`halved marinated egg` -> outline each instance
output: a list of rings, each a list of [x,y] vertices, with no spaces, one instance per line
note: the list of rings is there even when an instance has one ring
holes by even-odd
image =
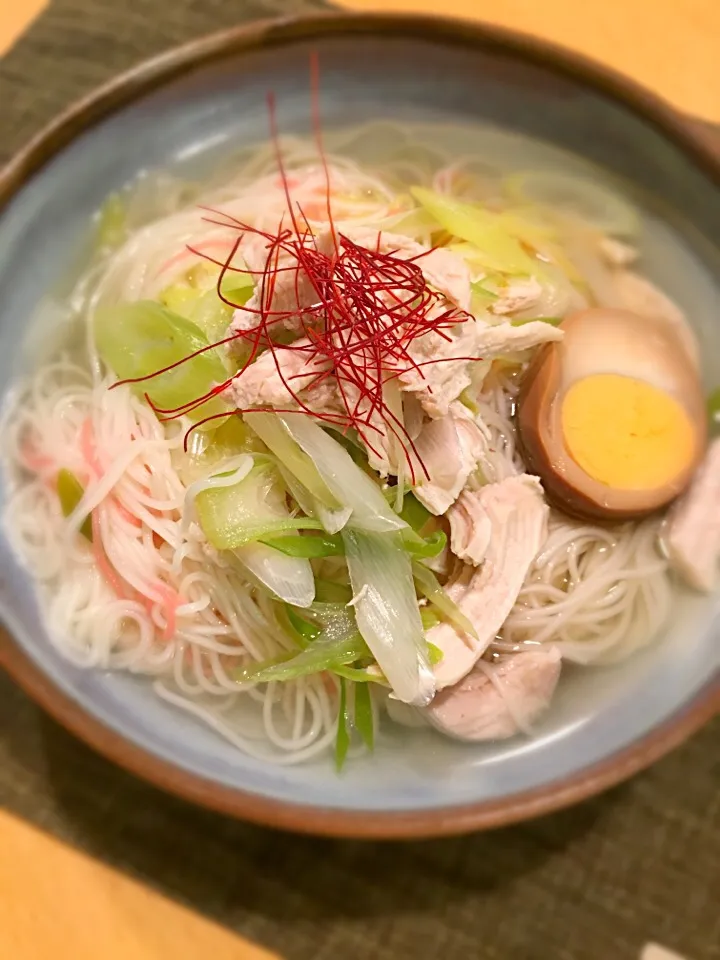
[[[525,376],[518,403],[518,428],[527,466],[541,478],[548,496],[565,510],[578,516],[619,520],[641,516],[666,505],[687,486],[705,449],[706,427],[703,394],[696,370],[671,324],[615,309],[589,309],[573,315],[563,322],[564,340],[544,346]]]

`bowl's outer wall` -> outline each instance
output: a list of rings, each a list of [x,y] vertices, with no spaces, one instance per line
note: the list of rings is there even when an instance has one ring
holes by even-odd
[[[198,46],[196,67],[184,73],[183,54],[137,76],[130,86],[140,87],[156,71],[168,79],[105,117],[46,161],[9,202],[0,220],[0,382],[5,390],[18,366],[18,334],[38,306],[42,292],[54,288],[71,272],[89,219],[109,191],[136,177],[140,167],[168,166],[227,137],[264,140],[267,128],[265,94],[274,90],[282,130],[303,133],[309,127],[308,60],[311,49],[320,51],[323,75],[323,117],[327,127],[378,118],[495,123],[543,138],[582,154],[658,196],[694,223],[698,250],[711,261],[720,245],[720,190],[711,186],[712,163],[699,147],[694,162],[653,123],[573,76],[571,69],[526,61],[502,34],[391,17],[378,33],[378,17],[352,18],[247,30]],[[620,678],[580,686],[582,705],[568,703],[539,739],[529,744],[472,752],[430,736],[407,750],[381,749],[375,759],[356,762],[341,779],[324,764],[289,770],[265,766],[241,755],[212,734],[147,696],[147,689],[132,678],[75,670],[49,646],[28,578],[3,538],[0,542],[0,605],[14,641],[3,639],[2,660],[38,699],[83,737],[130,768],[184,795],[227,811],[297,829],[361,835],[393,835],[447,832],[505,822],[571,802],[627,775],[671,747],[717,708],[709,682],[717,668],[717,610],[704,609],[697,623],[686,621],[663,658],[643,658]],[[10,170],[0,188],[10,189],[63,132],[63,127]],[[88,106],[86,115],[103,113],[103,101]],[[115,91],[106,95],[105,106],[124,95]]]

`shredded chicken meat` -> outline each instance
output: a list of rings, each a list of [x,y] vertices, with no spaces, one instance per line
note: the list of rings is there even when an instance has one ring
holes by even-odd
[[[689,489],[673,507],[669,516],[665,544],[670,559],[674,567],[688,584],[694,588],[708,593],[716,586],[718,562],[720,558],[720,437],[712,443],[704,460]]]
[[[446,735],[469,741],[499,740],[508,738],[520,732],[527,732],[549,705],[558,682],[561,670],[561,656],[558,648],[550,646],[531,649],[491,663],[481,662],[456,685],[440,692],[423,712],[431,724]]]
[[[443,657],[435,666],[437,690],[454,685],[470,671],[495,637],[514,605],[528,570],[546,537],[548,511],[538,478],[524,474],[482,487],[478,492],[465,491],[457,504],[449,512],[453,541],[453,551],[472,558],[477,567],[466,566],[459,577],[445,589],[475,628],[475,637],[465,634],[444,621],[428,630],[427,639],[442,651]]]

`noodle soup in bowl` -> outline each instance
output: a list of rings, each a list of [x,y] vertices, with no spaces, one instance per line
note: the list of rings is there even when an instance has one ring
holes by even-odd
[[[720,173],[710,138],[632,85],[557,50],[494,30],[431,19],[340,15],[253,27],[208,38],[141,67],[72,111],[22,153],[3,174],[0,254],[3,418],[2,656],[4,665],[41,704],[94,747],[161,786],[216,809],[290,829],[357,836],[434,835],[509,823],[578,800],[639,770],[680,741],[717,710],[717,455],[705,403],[720,383],[719,273]]]

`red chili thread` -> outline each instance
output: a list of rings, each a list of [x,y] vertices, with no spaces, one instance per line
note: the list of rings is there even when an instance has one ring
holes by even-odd
[[[185,436],[186,451],[190,433],[209,421],[256,410],[305,414],[342,430],[354,429],[369,451],[381,455],[370,434],[384,435],[376,420],[399,441],[415,483],[414,464],[419,464],[429,480],[429,474],[403,424],[389,408],[384,395],[388,383],[413,370],[424,379],[423,368],[434,363],[478,358],[446,358],[416,362],[408,349],[415,340],[433,333],[451,343],[452,339],[445,331],[467,320],[470,315],[452,305],[429,287],[418,263],[429,251],[407,258],[396,257],[397,251],[380,252],[381,234],[373,248],[361,246],[337,230],[332,210],[330,170],[323,144],[319,104],[319,63],[315,53],[311,58],[311,94],[313,131],[325,176],[325,197],[331,244],[330,253],[322,251],[301,206],[292,201],[290,181],[284,165],[276,118],[275,97],[267,95],[270,131],[291,228],[280,221],[277,232],[258,229],[220,210],[202,206],[207,222],[239,232],[225,260],[218,259],[198,247],[187,246],[192,253],[221,268],[216,287],[219,298],[235,310],[250,314],[257,322],[247,330],[234,330],[230,335],[148,375],[120,382],[137,383],[162,375],[205,352],[240,340],[250,349],[240,371],[205,394],[171,410],[160,408],[146,395],[147,402],[163,421],[189,414],[222,393],[263,353],[270,352],[279,378],[296,408],[283,409],[261,406],[212,415],[193,425]],[[259,277],[252,305],[234,303],[223,291],[224,278],[231,272]],[[247,234],[265,239],[267,253],[262,271],[233,265],[241,245]],[[293,350],[307,354],[307,372],[297,375],[306,381],[314,362],[318,367],[317,375],[297,393],[283,369],[282,356]],[[312,390],[328,379],[336,385],[345,413],[318,412],[310,407]],[[285,310],[273,308],[278,279],[291,274],[297,307]],[[277,343],[272,334],[285,323],[297,329],[300,340],[290,344]],[[300,306],[302,280],[308,281],[317,300],[308,306]]]

